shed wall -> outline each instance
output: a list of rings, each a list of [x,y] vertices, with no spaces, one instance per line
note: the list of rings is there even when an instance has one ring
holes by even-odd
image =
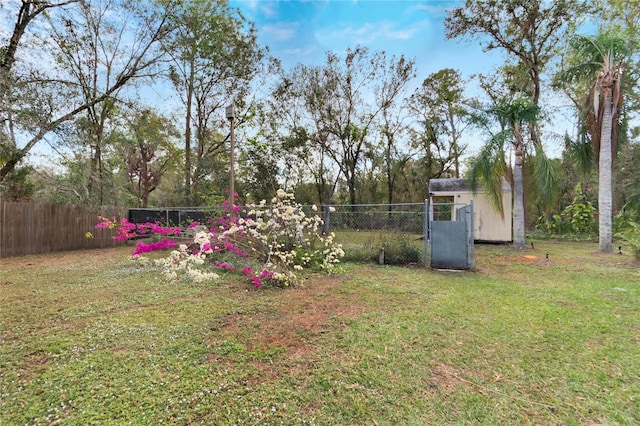
[[[458,192],[433,192],[433,197],[454,197],[454,203],[460,203],[469,204],[473,198],[474,204],[474,239],[477,241],[502,242],[508,242],[512,241],[512,196],[511,192],[503,192],[503,206],[504,218],[499,214],[493,206],[488,198],[482,193],[474,193],[470,191],[460,191]],[[452,216],[452,221],[456,218]]]

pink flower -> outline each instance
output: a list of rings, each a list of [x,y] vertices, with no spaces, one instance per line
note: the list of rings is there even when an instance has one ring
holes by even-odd
[[[268,278],[273,278],[274,276],[273,272],[266,270],[268,269],[263,269],[259,276],[261,279]]]
[[[174,241],[166,239],[156,242],[148,244],[141,242],[136,242],[136,249],[131,256],[136,256],[141,254],[164,249],[174,248],[179,245]]]
[[[233,252],[237,255],[241,257],[247,257],[248,255],[230,243],[226,242],[225,244],[225,248]]]
[[[254,282],[255,287],[261,287],[262,285],[261,281],[260,280],[257,276],[254,276],[252,279],[253,284]]]

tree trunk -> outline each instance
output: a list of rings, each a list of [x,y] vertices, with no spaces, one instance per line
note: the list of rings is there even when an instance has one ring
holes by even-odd
[[[604,103],[602,120],[600,141],[599,172],[598,207],[599,215],[599,247],[601,252],[612,253],[612,147],[612,93],[610,89],[605,89]]]
[[[523,148],[521,144],[517,144],[515,151],[514,178],[514,201],[513,222],[514,244],[517,248],[525,248],[525,229],[524,206],[524,190],[522,164],[523,164]]]
[[[514,148],[514,161],[513,182],[514,196],[513,219],[513,230],[514,246],[520,249],[525,247],[526,231],[525,220],[524,197],[523,162],[524,161],[525,149],[522,127],[520,121],[515,121],[513,131],[515,141]]]
[[[348,188],[350,204],[352,205],[352,209],[356,209],[353,207],[356,203],[356,181],[355,170],[353,170],[348,178]]]

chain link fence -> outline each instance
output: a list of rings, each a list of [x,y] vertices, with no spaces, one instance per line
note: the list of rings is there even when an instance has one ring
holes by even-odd
[[[318,231],[326,235],[335,234],[336,241],[343,245],[346,261],[372,261],[383,264],[413,264],[423,266],[429,263],[431,232],[439,225],[443,230],[440,235],[440,249],[447,262],[457,257],[473,260],[473,233],[467,245],[468,233],[457,239],[452,238],[457,234],[447,228],[459,226],[455,223],[461,220],[456,213],[460,206],[450,202],[434,203],[430,206],[426,203],[381,204],[325,205],[318,209],[311,206],[300,206],[307,216],[320,215],[324,222]],[[214,207],[200,208],[184,208],[146,209],[130,209],[128,216],[132,223],[159,222],[168,225],[184,226],[195,221],[206,224],[224,213],[222,209]],[[242,217],[247,217],[249,210],[241,206],[238,214]],[[432,222],[439,222],[429,224],[430,213]],[[265,206],[266,211],[271,207]]]
[[[388,264],[422,264],[425,244],[423,239],[427,210],[422,202],[401,204],[326,205],[316,209],[308,205],[301,207],[307,216],[320,215],[324,221],[320,232],[326,235],[334,233],[337,241],[342,244],[345,252],[345,261],[372,261]],[[129,209],[128,220],[133,223],[157,222],[173,226],[185,226],[195,221],[205,224],[210,223],[209,219],[219,217],[224,211],[220,208],[211,208],[186,207],[181,208],[147,209]],[[246,217],[249,211],[241,206],[239,213],[240,217]]]
[[[422,234],[424,225],[425,208],[423,203],[413,203],[411,204],[371,204],[349,205],[335,205],[327,206],[329,213],[325,213],[325,228],[334,231],[350,230],[357,231],[394,232],[415,233]]]

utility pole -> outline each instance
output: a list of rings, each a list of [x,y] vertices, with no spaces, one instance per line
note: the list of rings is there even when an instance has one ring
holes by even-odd
[[[230,184],[229,205],[231,214],[233,215],[234,211],[235,178],[234,174],[235,156],[235,140],[234,135],[235,113],[235,106],[233,102],[232,104],[226,107],[226,117],[230,122],[230,144],[231,142],[230,151]]]

